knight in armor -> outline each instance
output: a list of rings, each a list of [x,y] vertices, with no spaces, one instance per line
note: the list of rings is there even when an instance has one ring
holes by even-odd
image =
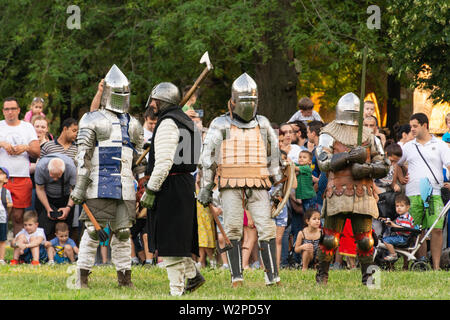
[[[206,206],[211,203],[215,176],[218,175],[218,186],[223,204],[224,229],[232,244],[233,248],[227,251],[231,275],[232,286],[237,287],[243,285],[242,252],[241,240],[243,233],[243,224],[244,210],[253,217],[258,233],[260,254],[265,270],[265,285],[272,285],[280,282],[276,260],[276,226],[271,216],[271,201],[268,191],[275,182],[280,182],[283,176],[280,166],[280,158],[277,135],[266,117],[257,114],[258,95],[256,82],[246,72],[235,80],[232,85],[231,99],[228,104],[229,112],[214,119],[211,124],[204,141],[200,164],[202,171],[201,187],[198,198],[200,203]],[[274,196],[281,196],[283,182],[275,185]]]
[[[373,263],[374,240],[372,236],[372,219],[378,217],[377,198],[374,188],[374,179],[385,177],[389,169],[389,162],[386,158],[380,141],[367,128],[363,126],[362,142],[359,147],[357,143],[358,131],[358,123],[360,103],[359,99],[354,93],[347,93],[339,99],[336,109],[336,119],[322,128],[316,152],[320,170],[327,173],[328,181],[324,197],[322,212],[324,223],[318,256],[319,263],[315,281],[320,284],[327,284],[329,267],[339,243],[339,238],[347,218],[351,220],[352,228],[357,246],[357,255],[361,266],[362,282],[366,285],[369,277],[368,268]]]
[[[155,86],[152,90],[146,107],[153,108],[158,118],[151,141],[146,175],[150,176],[145,192],[140,201],[142,206],[148,208],[150,243],[151,248],[158,251],[158,256],[162,257],[168,275],[171,296],[179,296],[194,291],[204,283],[205,279],[197,269],[192,258],[192,254],[199,256],[197,210],[195,192],[195,181],[192,173],[196,170],[201,147],[201,135],[194,123],[182,110],[179,105],[181,98],[180,91],[173,83],[163,82]]]
[[[104,82],[104,88],[101,98],[100,109],[84,114],[79,123],[79,129],[77,139],[78,153],[76,158],[77,162],[77,181],[71,197],[75,203],[80,204],[85,203],[99,224],[103,228],[109,227],[111,231],[110,245],[112,261],[116,268],[119,286],[133,287],[131,280],[131,255],[130,228],[135,220],[136,196],[135,181],[144,177],[145,165],[135,166],[136,161],[142,152],[143,140],[143,129],[139,121],[128,114],[130,94],[129,83],[126,77],[117,66],[113,65],[105,77]],[[82,288],[88,288],[88,277],[94,264],[99,240],[98,236],[93,224],[83,210],[80,216],[80,220],[84,221],[86,228],[81,239],[77,265],[78,269],[78,285]]]

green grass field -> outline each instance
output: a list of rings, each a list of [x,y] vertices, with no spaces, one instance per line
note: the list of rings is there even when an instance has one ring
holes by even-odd
[[[91,289],[83,290],[69,289],[75,266],[65,265],[57,265],[53,266],[43,265],[36,267],[30,265],[8,266],[0,266],[0,300],[104,300],[251,300],[351,300],[355,299],[386,300],[408,300],[412,299],[427,300],[450,300],[450,274],[446,271],[411,272],[407,271],[397,271],[393,272],[379,271],[380,288],[369,289],[360,284],[360,270],[331,270],[328,286],[324,287],[316,285],[314,279],[315,271],[281,270],[282,286],[266,287],[264,283],[264,275],[262,270],[249,270],[244,273],[245,282],[243,287],[236,289],[231,288],[229,270],[202,268],[202,272],[207,282],[195,292],[181,297],[168,296],[169,286],[165,270],[157,267],[147,268],[137,266],[132,269],[132,278],[136,289],[118,288],[115,269],[111,266],[95,266],[89,280]]]

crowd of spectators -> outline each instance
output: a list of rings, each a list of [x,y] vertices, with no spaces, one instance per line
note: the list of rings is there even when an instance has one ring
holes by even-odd
[[[7,97],[3,102],[3,113],[5,120],[0,121],[0,190],[2,197],[0,208],[0,264],[5,264],[5,252],[8,230],[8,216],[12,234],[13,258],[9,263],[16,264],[22,260],[34,264],[48,260],[50,264],[76,261],[80,234],[82,227],[78,220],[80,208],[74,204],[69,195],[76,182],[75,156],[77,152],[76,140],[79,122],[73,118],[64,119],[61,124],[61,132],[56,137],[49,130],[49,122],[44,113],[45,100],[37,96],[32,101],[23,121],[19,119],[21,109],[16,99]],[[408,123],[396,126],[393,135],[386,135],[374,115],[375,109],[373,102],[367,101],[364,105],[364,124],[380,140],[391,165],[388,175],[384,178],[375,181],[377,194],[381,198],[393,193],[399,203],[403,203],[408,211],[394,210],[393,220],[399,217],[425,229],[430,227],[442,208],[445,188],[450,189],[449,177],[450,167],[450,114],[445,118],[449,131],[441,138],[430,135],[428,118],[423,114],[414,114]],[[280,152],[284,160],[290,159],[295,165],[296,180],[288,201],[278,217],[274,218],[277,229],[277,263],[280,268],[298,268],[304,270],[315,267],[322,222],[320,215],[328,177],[320,171],[315,151],[324,122],[318,112],[314,111],[314,104],[310,98],[304,97],[299,100],[297,112],[285,123],[271,125],[278,133]],[[224,237],[213,221],[216,216],[223,224],[220,193],[216,188],[213,202],[207,209],[198,204],[197,211],[200,257],[195,257],[199,267],[228,267],[226,255],[214,255],[216,246],[225,247]],[[153,265],[161,261],[148,243],[147,210],[137,205],[137,220],[131,231],[132,243],[131,255],[133,264]],[[244,230],[242,250],[243,269],[261,268],[258,253],[258,234],[250,213],[245,212],[243,222]],[[356,247],[350,224],[346,223],[333,268],[338,269],[345,265],[349,268],[355,267]],[[446,231],[449,227],[440,220],[432,232],[430,243],[433,269],[439,269],[440,252],[450,244],[450,237]],[[207,131],[202,122],[202,110],[196,109],[196,93],[183,109],[203,132]],[[145,111],[143,124],[145,141],[149,143],[158,118],[150,107]],[[430,214],[424,215],[419,188],[425,177],[432,187]],[[382,240],[384,236],[389,249],[388,261],[397,258],[392,248],[392,238],[396,235],[390,235],[379,221],[374,220],[374,232]],[[100,264],[108,262],[107,247],[100,250]],[[425,243],[421,248],[418,258],[425,259],[428,251]],[[430,170],[426,169],[424,161],[418,150],[427,157]],[[385,218],[389,213],[380,210],[380,214]],[[93,101],[93,105],[98,104],[98,96]],[[195,175],[198,182],[199,176],[198,170]]]

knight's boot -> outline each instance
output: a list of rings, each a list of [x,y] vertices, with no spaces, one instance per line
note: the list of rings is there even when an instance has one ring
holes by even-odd
[[[231,276],[232,286],[235,287],[241,286],[243,283],[243,279],[242,258],[241,254],[242,250],[241,245],[241,240],[229,240],[232,244],[233,248],[227,251],[226,252],[229,263],[229,265]]]
[[[264,266],[265,276],[265,281],[266,285],[280,284],[280,279],[278,273],[276,258],[276,246],[275,239],[271,239],[267,241],[259,241],[260,251],[260,256]]]
[[[122,271],[117,271],[117,274],[119,287],[125,287],[134,288],[134,285],[131,280],[131,270],[124,270]]]
[[[330,263],[329,261],[319,261],[317,269],[316,278],[316,283],[318,284],[327,285]]]
[[[367,285],[367,282],[369,278],[369,277],[374,273],[368,270],[371,265],[374,265],[371,263],[361,263],[361,269],[362,279],[362,283],[363,285]]]
[[[195,277],[190,279],[188,277],[185,288],[185,292],[190,293],[194,291],[204,284],[206,280],[198,270],[196,267],[196,273]]]
[[[84,289],[90,288],[88,286],[88,277],[91,272],[89,271],[91,270],[83,269],[78,269],[79,275],[79,288]]]

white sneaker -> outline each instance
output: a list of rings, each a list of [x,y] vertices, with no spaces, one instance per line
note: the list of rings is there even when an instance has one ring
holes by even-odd
[[[54,265],[55,264],[54,260],[49,260],[47,264],[50,265]]]
[[[0,265],[6,265],[6,262],[4,260],[0,260]]]

